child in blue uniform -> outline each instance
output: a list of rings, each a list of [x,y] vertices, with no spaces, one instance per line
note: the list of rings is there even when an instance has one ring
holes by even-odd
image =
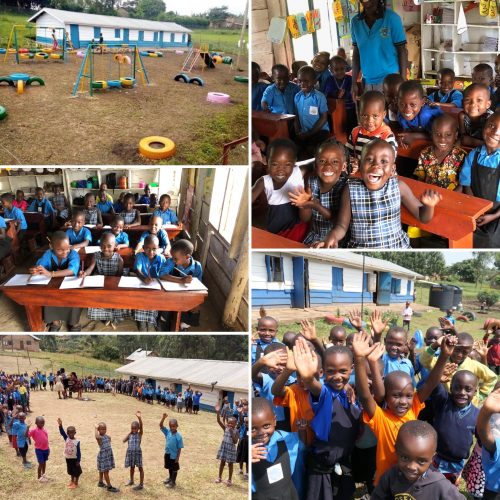
[[[29,273],[33,275],[42,275],[53,278],[56,277],[77,276],[80,268],[80,259],[78,253],[70,248],[70,244],[68,236],[63,231],[57,231],[51,236],[50,247],[36,263],[35,267],[29,268]],[[81,312],[81,308],[48,306],[43,308],[44,321],[49,324],[49,331],[54,332],[60,331],[63,322],[68,323],[68,330],[74,332],[82,331],[79,322]]]
[[[29,212],[35,212],[44,214],[46,224],[49,229],[53,227],[55,223],[56,213],[50,201],[45,197],[45,193],[43,188],[37,187],[35,190],[35,198],[29,206],[27,210]]]
[[[455,74],[453,70],[449,68],[443,68],[438,71],[437,78],[437,84],[439,89],[429,95],[428,98],[431,103],[440,104],[448,104],[454,107],[462,108],[463,95],[460,91],[454,88],[455,78]]]
[[[113,198],[107,194],[106,190],[107,188],[106,184],[101,184],[99,193],[96,199],[96,206],[102,214],[107,213],[113,214],[115,213],[114,209]]]
[[[184,447],[182,437],[178,430],[178,423],[176,419],[169,419],[169,429],[164,427],[164,420],[168,417],[167,413],[164,413],[159,425],[161,431],[164,435],[166,441],[165,445],[164,464],[164,468],[169,471],[169,476],[163,483],[169,488],[175,488],[176,485],[177,475],[180,468],[179,463],[181,452]]]
[[[111,232],[115,236],[116,250],[120,250],[120,249],[129,247],[129,239],[128,234],[123,231],[124,227],[124,221],[122,217],[116,214],[110,224],[111,226],[111,231],[104,231],[107,232]],[[98,243],[99,245],[101,240],[99,240]]]
[[[84,226],[85,222],[85,213],[81,210],[74,210],[71,221],[71,228],[67,229],[66,231],[72,250],[77,250],[84,247],[88,246],[92,241],[92,236],[90,230]]]
[[[489,108],[491,111],[495,111],[498,103],[497,100],[497,95],[495,91],[493,69],[488,63],[479,63],[472,69],[471,76],[472,83],[476,83],[484,85],[489,89],[491,102]]]
[[[325,90],[327,82],[331,76],[330,69],[329,71],[330,56],[329,52],[323,51],[316,54],[311,62],[311,65],[315,72],[318,90],[325,95]]]
[[[480,83],[473,83],[466,88],[464,92],[463,103],[463,111],[459,113],[459,129],[461,140],[461,145],[469,147],[477,147],[484,144],[483,134],[485,125],[488,119],[494,112],[490,109],[491,101],[491,93],[487,86]]]
[[[261,104],[264,111],[268,111],[275,114],[294,114],[294,97],[300,90],[298,86],[294,83],[290,82],[289,70],[284,64],[275,64],[272,69],[272,76],[274,83],[266,88],[263,95]]]
[[[144,193],[139,199],[137,203],[138,204],[144,204],[149,205],[151,200],[151,190],[149,185],[147,183],[144,188]]]
[[[259,81],[260,79],[261,68],[256,62],[252,62],[252,110],[258,111],[262,111],[262,107],[261,103],[264,92],[268,86],[268,84],[264,82]]]
[[[6,234],[7,226],[5,221],[3,217],[0,217],[0,261],[6,256],[10,253],[11,245],[11,240]]]
[[[154,210],[153,216],[160,216],[162,219],[162,225],[171,224],[178,224],[178,218],[174,211],[169,208],[171,204],[171,198],[168,194],[164,194],[160,196],[159,203],[159,208]]]
[[[136,254],[142,250],[145,240],[148,236],[152,235],[157,237],[159,242],[159,248],[161,248],[163,254],[166,256],[170,255],[170,249],[171,247],[167,232],[162,228],[162,217],[153,215],[150,220],[149,226],[149,230],[141,234],[139,241],[136,246],[135,251]]]
[[[12,219],[16,221],[16,228],[18,235],[19,239],[22,240],[24,233],[27,228],[27,223],[23,211],[17,207],[13,205],[14,198],[12,194],[8,193],[4,193],[1,197],[1,201],[4,211],[4,215],[3,213],[5,219]]]
[[[407,373],[411,378],[413,386],[415,387],[415,370],[410,360],[405,357],[405,350],[408,342],[406,330],[402,327],[392,327],[389,330],[385,338],[385,344],[386,352],[382,355],[383,371],[383,376],[385,377],[390,373],[396,371],[401,371]]]

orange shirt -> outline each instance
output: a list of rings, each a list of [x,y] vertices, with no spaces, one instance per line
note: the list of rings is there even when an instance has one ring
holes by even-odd
[[[274,397],[274,404],[277,406],[289,407],[290,411],[291,432],[298,432],[297,424],[296,423],[297,419],[306,419],[309,423],[309,424],[306,430],[308,445],[312,444],[315,436],[310,425],[310,423],[314,417],[314,413],[310,404],[309,391],[305,390],[297,383],[284,387],[286,394],[282,397]]]
[[[422,403],[415,391],[411,409],[402,417],[398,417],[390,410],[381,408],[377,405],[375,413],[371,421],[365,411],[363,411],[363,420],[373,431],[377,439],[376,462],[376,473],[374,482],[376,485],[384,472],[397,463],[395,448],[395,443],[399,429],[406,421],[416,420],[421,410],[425,407],[425,403]]]

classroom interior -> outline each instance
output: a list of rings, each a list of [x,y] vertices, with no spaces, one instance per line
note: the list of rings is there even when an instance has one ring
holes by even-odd
[[[43,214],[24,212],[28,227],[20,241],[15,221],[7,221],[6,234],[12,239],[10,252],[0,262],[0,331],[14,332],[33,331],[33,325],[40,325],[39,304],[80,306],[79,301],[115,301],[122,308],[132,309],[141,302],[161,306],[168,296],[169,310],[187,311],[191,302],[199,304],[199,326],[191,325],[188,331],[246,331],[248,327],[248,188],[247,169],[243,167],[185,168],[172,166],[167,168],[123,168],[117,167],[69,168],[9,168],[0,170],[0,193],[11,193],[15,196],[17,190],[22,190],[27,201],[34,199],[36,187],[42,187],[49,202],[54,196],[56,189],[66,197],[70,220],[72,210],[83,208],[83,198],[87,192],[97,195],[102,182],[107,184],[107,192],[116,202],[121,193],[133,193],[136,200],[134,207],[140,211],[141,225],[125,229],[129,237],[131,247],[119,250],[124,262],[124,268],[134,268],[134,248],[142,233],[148,229],[154,207],[137,203],[147,187],[156,195],[156,208],[161,194],[168,194],[171,199],[170,209],[176,213],[179,223],[165,226],[171,243],[181,238],[189,240],[194,246],[193,258],[201,263],[203,271],[202,282],[207,291],[192,291],[170,292],[152,290],[108,289],[108,280],[103,289],[86,288],[84,297],[82,290],[54,290],[35,285],[9,288],[4,286],[12,277],[27,272],[49,247],[48,239],[54,230],[61,227],[65,220],[57,216],[54,228],[47,229]],[[113,325],[89,319],[83,306],[80,322],[83,332],[136,332],[137,327],[133,317]],[[82,266],[87,266],[91,256],[84,248],[79,250]],[[105,227],[101,229],[90,226],[94,247]],[[109,225],[112,215],[103,213],[103,225]],[[34,331],[44,331],[45,324]],[[147,330],[153,333],[154,329],[150,324]]]
[[[456,77],[454,88],[462,91],[471,81],[472,68],[479,63],[487,63],[493,70],[493,79],[500,35],[500,18],[497,12],[493,18],[480,13],[479,3],[451,2],[436,0],[421,3],[413,0],[388,1],[384,4],[399,15],[405,30],[408,65],[407,79],[420,81],[427,95],[437,90],[438,69],[453,68]],[[293,76],[292,64],[301,61],[309,65],[315,55],[324,50],[334,57],[340,47],[345,49],[348,66],[352,63],[351,19],[359,12],[359,3],[348,0],[254,0],[252,4],[252,60],[259,65],[262,73],[271,74],[272,65],[282,64],[289,68]],[[436,207],[433,220],[426,224],[419,222],[402,206],[401,219],[404,227],[411,226],[414,232],[410,235],[412,248],[472,248],[477,219],[494,206],[485,200],[433,186],[443,198]],[[253,141],[259,138],[267,144],[276,139],[290,137],[295,116],[290,114],[275,114],[252,109]],[[252,248],[305,248],[303,244],[272,234],[265,230],[266,200],[262,197],[252,207]],[[429,184],[417,181],[413,174],[421,151],[431,144],[430,140],[415,140],[409,147],[398,146],[396,164],[398,173],[410,187],[417,199]],[[343,98],[328,98],[328,120],[330,127],[330,135],[345,145],[349,136],[348,119]],[[442,111],[458,119],[460,108],[439,104]],[[318,29],[310,31],[310,19]],[[467,153],[472,149],[461,146]],[[254,173],[252,183],[259,177]]]

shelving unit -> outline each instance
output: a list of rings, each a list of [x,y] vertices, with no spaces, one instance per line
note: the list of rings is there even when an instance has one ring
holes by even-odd
[[[35,188],[40,187],[44,188],[49,198],[54,194],[53,185],[57,184],[64,187],[62,169],[58,168],[53,172],[49,172],[48,169],[39,169],[44,171],[40,172],[33,168],[23,168],[13,169],[4,172],[5,175],[0,175],[0,192],[11,192],[15,195],[17,190],[23,190],[26,198],[35,196]]]
[[[423,0],[421,10],[421,34],[422,78],[432,78],[436,76],[438,70],[444,67],[450,68],[454,70],[456,77],[466,77],[470,78],[472,69],[476,64],[482,62],[489,63],[494,69],[494,63],[499,47],[500,32],[499,15],[495,19],[479,16],[479,4],[474,4],[473,8],[465,13],[468,29],[462,34],[457,34],[457,27],[460,5],[465,9],[469,4],[469,0],[444,1],[440,0]],[[443,8],[443,14],[447,14],[445,21],[453,19],[453,23],[426,23],[427,18],[437,8]],[[496,39],[495,50],[483,50],[484,42],[487,37]]]

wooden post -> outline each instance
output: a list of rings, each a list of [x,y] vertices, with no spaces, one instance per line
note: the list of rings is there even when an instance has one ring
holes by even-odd
[[[229,251],[229,257],[233,259],[237,258],[244,245],[248,246],[248,174],[243,191],[239,209],[231,241],[231,245]]]
[[[190,227],[191,235],[191,239],[195,247],[195,251],[197,248],[198,238],[198,234],[200,223],[203,201],[205,180],[207,175],[207,169],[203,168],[198,170],[198,177],[195,188],[194,199],[195,206],[191,211],[191,223]],[[206,201],[209,205],[210,200]]]
[[[231,279],[231,288],[227,297],[223,314],[223,324],[229,328],[234,327],[237,321],[238,313],[243,295],[247,287],[248,281],[249,264],[248,251],[248,228],[243,239],[243,244],[239,258]]]

